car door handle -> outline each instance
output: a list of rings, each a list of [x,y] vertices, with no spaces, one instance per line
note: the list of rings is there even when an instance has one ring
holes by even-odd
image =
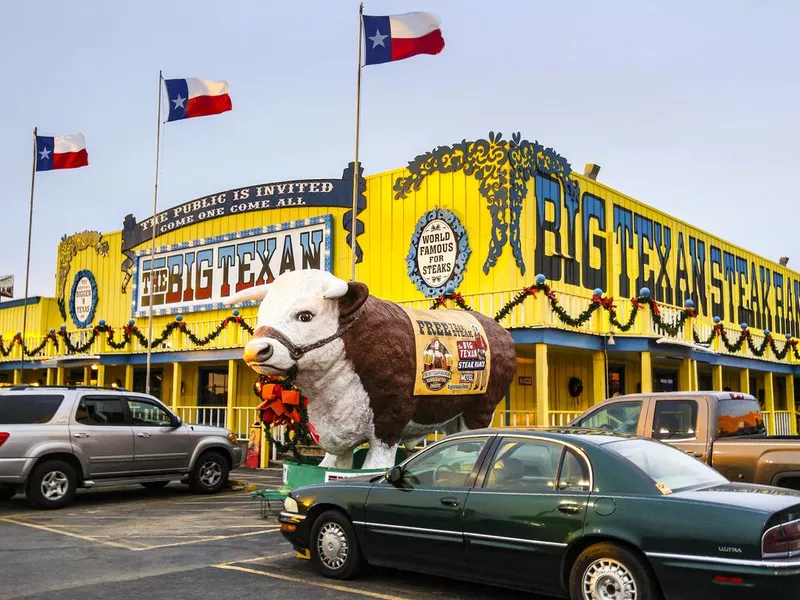
[[[148,433],[144,432],[138,432],[137,435],[137,437],[144,438],[148,438],[152,436]]]
[[[440,500],[440,504],[450,507],[457,507],[459,504],[459,500],[455,498],[447,497],[445,498],[441,498]]]
[[[73,434],[73,437],[78,438],[86,438],[90,437],[89,434],[82,432],[77,433]]]
[[[583,506],[579,504],[571,502],[562,502],[558,507],[558,511],[568,514],[577,514],[583,512]]]

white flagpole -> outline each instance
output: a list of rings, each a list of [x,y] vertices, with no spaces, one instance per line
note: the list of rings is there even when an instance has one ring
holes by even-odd
[[[357,78],[356,123],[355,126],[355,149],[353,183],[353,194],[351,228],[351,281],[355,281],[356,260],[357,206],[358,189],[360,168],[359,157],[359,136],[360,114],[361,78],[362,45],[363,27],[363,2],[359,7],[358,61]]]
[[[153,336],[152,311],[154,293],[153,268],[155,249],[156,227],[158,188],[160,143],[160,136],[162,112],[161,107],[162,87],[163,77],[161,69],[159,72],[158,91],[157,145],[155,175],[153,213],[151,224],[152,239],[151,240],[149,282],[148,325],[148,340],[146,364],[146,374],[145,393],[150,394],[151,355]]]
[[[24,299],[22,338],[23,344],[21,348],[20,381],[24,384],[24,372],[25,354],[24,349],[27,330],[27,314],[29,286],[30,257],[31,251],[32,226],[34,199],[34,192],[37,152],[37,143],[38,127],[35,127],[33,134],[33,157],[30,198],[29,223],[27,246],[26,273]]]

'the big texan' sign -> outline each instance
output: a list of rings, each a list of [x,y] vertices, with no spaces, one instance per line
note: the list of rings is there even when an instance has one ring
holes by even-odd
[[[331,270],[332,215],[318,217],[157,248],[152,263],[147,249],[137,252],[133,296],[133,316],[147,316],[151,301],[154,315],[173,314],[223,308],[224,299],[247,288],[272,282],[280,273],[302,269],[318,269]]]

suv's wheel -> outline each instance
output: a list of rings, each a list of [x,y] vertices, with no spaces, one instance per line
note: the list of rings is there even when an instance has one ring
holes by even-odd
[[[323,576],[336,579],[349,579],[354,577],[363,569],[364,561],[350,520],[340,512],[334,511],[326,511],[315,520],[310,537],[310,551],[312,560],[316,567]]]
[[[167,481],[158,481],[154,482],[145,482],[140,484],[145,488],[149,490],[158,490],[162,489],[167,486],[171,482]]]
[[[569,588],[571,600],[659,600],[661,596],[657,583],[647,566],[640,557],[630,550],[612,543],[598,543],[587,548],[581,553],[573,565],[570,573]]]
[[[199,493],[210,494],[219,492],[227,484],[229,471],[228,465],[226,460],[221,454],[211,451],[205,453],[199,457],[192,471],[189,485],[193,491]]]
[[[77,480],[75,471],[71,465],[61,460],[48,460],[36,466],[31,473],[27,487],[27,496],[30,503],[37,507],[47,509],[56,509],[67,505],[73,498],[76,492]]]

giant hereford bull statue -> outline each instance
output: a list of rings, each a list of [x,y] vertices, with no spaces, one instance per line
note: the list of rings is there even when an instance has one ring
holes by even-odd
[[[447,424],[456,423],[458,431],[489,426],[496,404],[506,395],[517,362],[512,335],[492,320],[478,313],[458,310],[412,311],[370,295],[367,286],[359,282],[348,283],[322,270],[303,270],[284,273],[269,284],[242,291],[225,301],[228,305],[250,300],[261,300],[254,335],[244,348],[244,362],[261,375],[294,376],[297,385],[308,399],[308,417],[318,433],[319,445],[327,453],[320,467],[352,468],[353,449],[366,441],[370,443],[363,469],[388,468],[394,464],[396,450],[401,440],[407,449]]]

